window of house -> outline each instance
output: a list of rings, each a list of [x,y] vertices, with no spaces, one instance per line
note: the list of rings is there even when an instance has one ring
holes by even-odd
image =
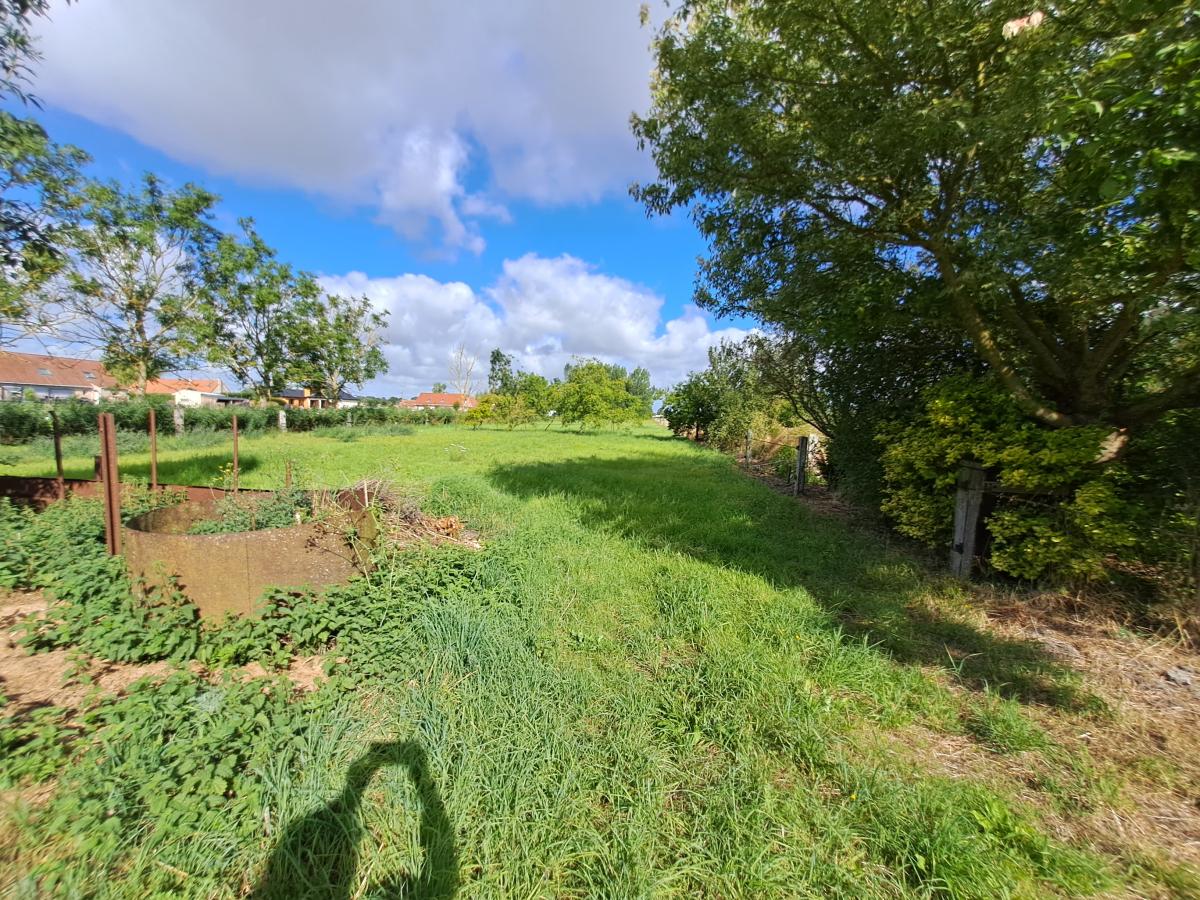
[[[91,372],[84,372],[85,379],[89,380],[95,380],[95,373]]]
[[[49,376],[52,374],[50,370],[46,368],[38,368],[38,374],[42,376]]]

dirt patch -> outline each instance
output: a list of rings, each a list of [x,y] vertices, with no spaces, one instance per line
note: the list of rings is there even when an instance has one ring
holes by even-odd
[[[172,668],[169,663],[123,664],[94,660],[78,661],[69,651],[59,650],[30,655],[17,644],[17,623],[25,616],[45,611],[48,605],[46,598],[39,592],[24,592],[0,596],[0,621],[4,630],[0,638],[0,691],[8,698],[11,712],[18,713],[45,706],[58,706],[74,712],[83,706],[89,694],[97,690],[112,694],[121,693],[137,680],[146,677],[165,677]]]
[[[306,692],[315,691],[325,677],[324,668],[324,657],[318,655],[294,657],[286,669],[274,672],[255,662],[242,667],[241,671],[246,680],[271,677],[282,675],[290,680],[298,690]]]
[[[990,783],[1038,809],[1048,828],[1062,840],[1093,846],[1137,864],[1154,859],[1169,865],[1200,866],[1200,655],[1174,642],[1130,633],[1116,623],[1064,608],[1051,597],[998,598],[978,589],[986,601],[987,619],[980,626],[1008,638],[1038,643],[1056,661],[1079,672],[1084,689],[1105,701],[1112,714],[1067,713],[1034,703],[1023,710],[1050,736],[1053,746],[1044,750],[996,754],[966,735],[940,733],[916,724],[888,733],[881,740],[880,750],[922,772]]]

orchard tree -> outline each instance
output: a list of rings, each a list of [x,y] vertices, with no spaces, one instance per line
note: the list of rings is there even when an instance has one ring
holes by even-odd
[[[118,379],[144,393],[147,382],[166,371],[179,368],[197,355],[203,266],[218,234],[209,222],[218,197],[192,184],[169,191],[155,175],[145,174],[139,190],[125,192],[117,183],[90,182],[83,187],[80,198],[81,226],[73,230],[70,263],[62,279],[57,300],[70,319],[62,333],[69,339],[100,352],[106,366]]]
[[[444,382],[435,382],[432,387],[432,393],[445,393],[448,389],[448,385]]]
[[[1051,428],[1098,424],[1111,431],[1104,454],[1118,453],[1130,429],[1145,427],[1169,411],[1200,404],[1200,316],[1197,305],[1200,220],[1200,21],[1191,2],[1098,3],[1072,0],[1034,11],[1025,0],[745,0],[685,0],[657,35],[652,109],[633,128],[655,159],[660,177],[634,191],[653,213],[687,206],[710,245],[697,298],[706,307],[805,329],[811,312],[831,303],[826,275],[835,270],[843,283],[884,272],[909,288],[849,295],[843,301],[869,320],[910,289],[919,292],[925,318],[958,339],[994,373],[1025,415]]]
[[[624,369],[593,359],[568,364],[565,369],[565,380],[555,386],[554,401],[557,414],[564,427],[573,424],[594,427],[603,424],[613,425],[638,421],[642,418],[640,400],[629,392]]]
[[[254,228],[253,220],[245,219],[240,222],[244,237],[240,240],[231,234],[222,236],[204,266],[203,347],[209,363],[228,369],[260,401],[277,394],[289,381],[301,380],[293,362],[292,349],[301,354],[307,334],[301,326],[312,307],[306,305],[303,316],[300,307],[316,300],[321,291],[313,277],[276,260],[276,252],[264,242]]]
[[[376,311],[367,297],[348,297],[332,293],[297,300],[295,307],[289,350],[293,380],[336,402],[349,384],[358,386],[387,371],[387,362],[380,347],[382,330],[386,324],[387,314]]]

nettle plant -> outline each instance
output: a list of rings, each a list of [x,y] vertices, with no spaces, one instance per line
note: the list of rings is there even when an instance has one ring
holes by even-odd
[[[923,408],[913,420],[885,427],[880,435],[885,480],[883,510],[894,521],[898,530],[930,546],[946,546],[951,539],[957,475],[964,462],[983,465],[1001,486],[1021,493],[999,494],[986,523],[991,537],[991,563],[998,571],[1027,580],[1048,576],[1093,580],[1105,577],[1105,556],[1133,546],[1137,538],[1129,523],[1131,511],[1119,488],[1127,475],[1121,464],[1098,465],[1096,455],[1106,433],[1101,425],[1051,429],[1030,420],[1014,401],[989,380],[964,377],[945,380],[925,392]]]

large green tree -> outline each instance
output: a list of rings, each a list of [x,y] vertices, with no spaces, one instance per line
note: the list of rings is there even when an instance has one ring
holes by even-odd
[[[367,381],[387,371],[387,362],[380,347],[382,332],[387,320],[386,314],[375,310],[369,298],[325,294],[302,300],[296,304],[294,336],[289,349],[295,380],[307,386],[324,396],[336,401],[348,385],[360,386]]]
[[[223,234],[204,265],[202,321],[202,347],[209,362],[227,369],[260,401],[276,394],[299,375],[291,349],[302,355],[307,341],[314,338],[303,318],[312,311],[308,305],[320,295],[320,288],[313,277],[277,260],[275,251],[266,244],[255,229],[252,219],[240,222],[244,237]]]
[[[1072,0],[1033,12],[1025,0],[740,0],[686,0],[657,35],[653,106],[633,127],[658,164],[659,179],[634,191],[655,213],[688,206],[712,250],[702,269],[699,300],[713,309],[752,315],[824,338],[810,323],[839,302],[869,320],[910,297],[926,321],[954,336],[994,372],[1025,414],[1050,427],[1100,423],[1114,430],[1119,448],[1125,433],[1177,408],[1200,404],[1200,330],[1196,303],[1200,193],[1200,33],[1193,4],[1167,0],[1103,3]],[[885,290],[844,290],[858,278],[890,281]]]
[[[146,382],[164,372],[181,367],[198,355],[197,341],[204,267],[218,234],[210,223],[217,196],[192,184],[170,190],[154,175],[146,174],[137,190],[126,190],[116,183],[90,182],[80,193],[82,225],[73,231],[70,260],[57,301],[71,319],[62,329],[65,336],[102,353],[104,364],[123,382],[144,393]]]

